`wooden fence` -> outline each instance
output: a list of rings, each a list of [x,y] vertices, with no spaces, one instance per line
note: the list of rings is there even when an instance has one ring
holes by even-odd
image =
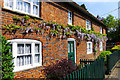
[[[107,69],[106,74],[109,74],[113,68],[120,58],[120,51],[119,50],[114,52],[110,55],[107,55]]]
[[[92,59],[80,59],[81,68],[82,67],[83,67],[87,64],[91,64],[96,60]]]
[[[81,69],[74,72],[70,74],[65,76],[66,77],[64,77],[59,80],[103,80],[105,77],[104,63],[104,58],[100,58],[102,59],[98,59],[94,61],[94,62],[90,64],[86,64],[85,67],[81,68]]]

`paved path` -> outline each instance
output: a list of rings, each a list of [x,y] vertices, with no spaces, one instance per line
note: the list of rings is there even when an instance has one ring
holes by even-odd
[[[106,75],[106,79],[104,80],[120,80],[120,60],[115,66],[111,73],[109,74],[111,75]]]

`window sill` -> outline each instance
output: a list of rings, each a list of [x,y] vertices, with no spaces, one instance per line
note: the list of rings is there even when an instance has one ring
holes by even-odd
[[[18,14],[24,16],[24,15],[28,15],[32,18],[36,18],[40,20],[44,20],[42,18],[32,15],[20,12],[21,11],[15,11],[11,9],[5,8],[7,7],[2,7],[2,10],[7,11],[8,11],[14,14]]]
[[[87,54],[92,54],[92,52],[87,52]]]
[[[26,66],[14,67],[13,73],[14,72],[18,72],[28,70],[39,67],[41,67],[42,66],[39,62],[39,66],[38,65],[36,66],[29,66],[29,68],[27,64]],[[38,64],[37,62],[36,64]]]

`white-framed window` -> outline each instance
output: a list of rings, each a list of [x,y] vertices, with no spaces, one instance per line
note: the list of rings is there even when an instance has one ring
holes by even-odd
[[[91,54],[92,52],[92,48],[93,50],[92,46],[92,42],[87,42],[87,54]]]
[[[71,25],[72,25],[72,12],[70,11],[68,11],[68,24]]]
[[[40,12],[39,7],[39,0],[4,0],[4,8],[5,8],[15,11],[26,14],[34,16],[39,17],[39,10]]]
[[[100,32],[102,35],[103,32],[102,27],[100,27]]]
[[[99,43],[99,48],[101,52],[103,50],[103,46],[102,41]]]
[[[91,30],[91,22],[88,20],[86,20],[86,30]]]
[[[22,70],[29,69],[35,67],[43,65],[42,64],[42,43],[40,41],[29,39],[11,39],[13,40],[8,40],[8,42],[11,42],[12,48],[12,53],[13,57],[15,57],[13,61],[14,63],[15,68],[14,66],[14,72],[21,71]]]

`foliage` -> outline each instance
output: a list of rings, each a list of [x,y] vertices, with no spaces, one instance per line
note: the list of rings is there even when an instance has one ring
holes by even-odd
[[[14,76],[14,71],[13,73],[14,64],[13,66],[14,62],[13,64],[12,61],[14,58],[12,57],[12,53],[8,51],[12,48],[8,45],[11,44],[6,41],[8,40],[5,40],[5,37],[1,36],[2,40],[1,38],[2,44],[2,79],[5,80],[13,80]],[[0,52],[1,52],[1,51],[0,50]]]
[[[109,51],[102,51],[99,56],[98,59],[101,59],[99,58],[104,57],[105,64],[107,64],[107,55],[113,54]]]
[[[56,80],[66,75],[71,73],[76,70],[76,66],[74,66],[72,60],[69,60],[69,61],[65,59],[60,60],[62,61],[58,61],[58,60],[54,63],[53,64],[46,67],[43,71],[45,72],[47,79],[54,80]]]
[[[118,19],[115,19],[114,16],[110,15],[106,17],[107,18],[101,21],[109,28],[117,27],[118,23]]]
[[[16,20],[20,20],[21,18],[22,17],[17,17],[14,15],[13,14],[13,19]]]
[[[120,50],[120,45],[117,45],[113,47],[112,50]]]
[[[115,16],[110,15],[108,16],[107,17],[107,18],[101,21],[107,26],[108,31],[107,29],[107,35],[109,42],[115,42],[119,41],[119,40],[120,34],[119,36],[120,32],[120,26],[119,28],[120,24],[120,20],[119,20],[115,18],[113,17]]]
[[[24,18],[25,20],[29,20],[31,18],[27,15],[25,15]]]
[[[54,22],[48,22],[42,21],[38,22],[39,21],[35,18],[34,17],[34,22],[31,23],[31,20],[28,20],[31,18],[27,15],[23,16],[23,17],[22,21],[20,21],[21,23],[19,27],[17,23],[17,21],[15,24],[5,25],[4,24],[3,29],[5,29],[9,30],[9,32],[13,33],[14,31],[14,35],[16,33],[17,29],[21,29],[24,30],[23,34],[31,33],[32,32],[36,32],[36,34],[41,32],[42,31],[42,35],[45,31],[44,30],[49,30],[47,29],[51,30],[48,32],[49,37],[54,36],[52,35],[57,35],[57,33],[59,37],[64,38],[69,37],[67,36],[73,37],[71,36],[76,36],[76,38],[83,40],[83,39],[95,41],[96,43],[100,41],[104,41],[103,40],[107,41],[107,39],[106,35],[98,33],[94,32],[96,31],[90,30],[86,30],[86,29],[82,27],[77,25],[78,26],[72,25],[68,25],[66,26],[58,24]],[[30,27],[33,26],[34,23],[35,25],[35,27]],[[37,26],[36,23],[37,22],[39,23]],[[16,16],[13,16],[14,19]],[[42,28],[43,30],[41,30]]]

